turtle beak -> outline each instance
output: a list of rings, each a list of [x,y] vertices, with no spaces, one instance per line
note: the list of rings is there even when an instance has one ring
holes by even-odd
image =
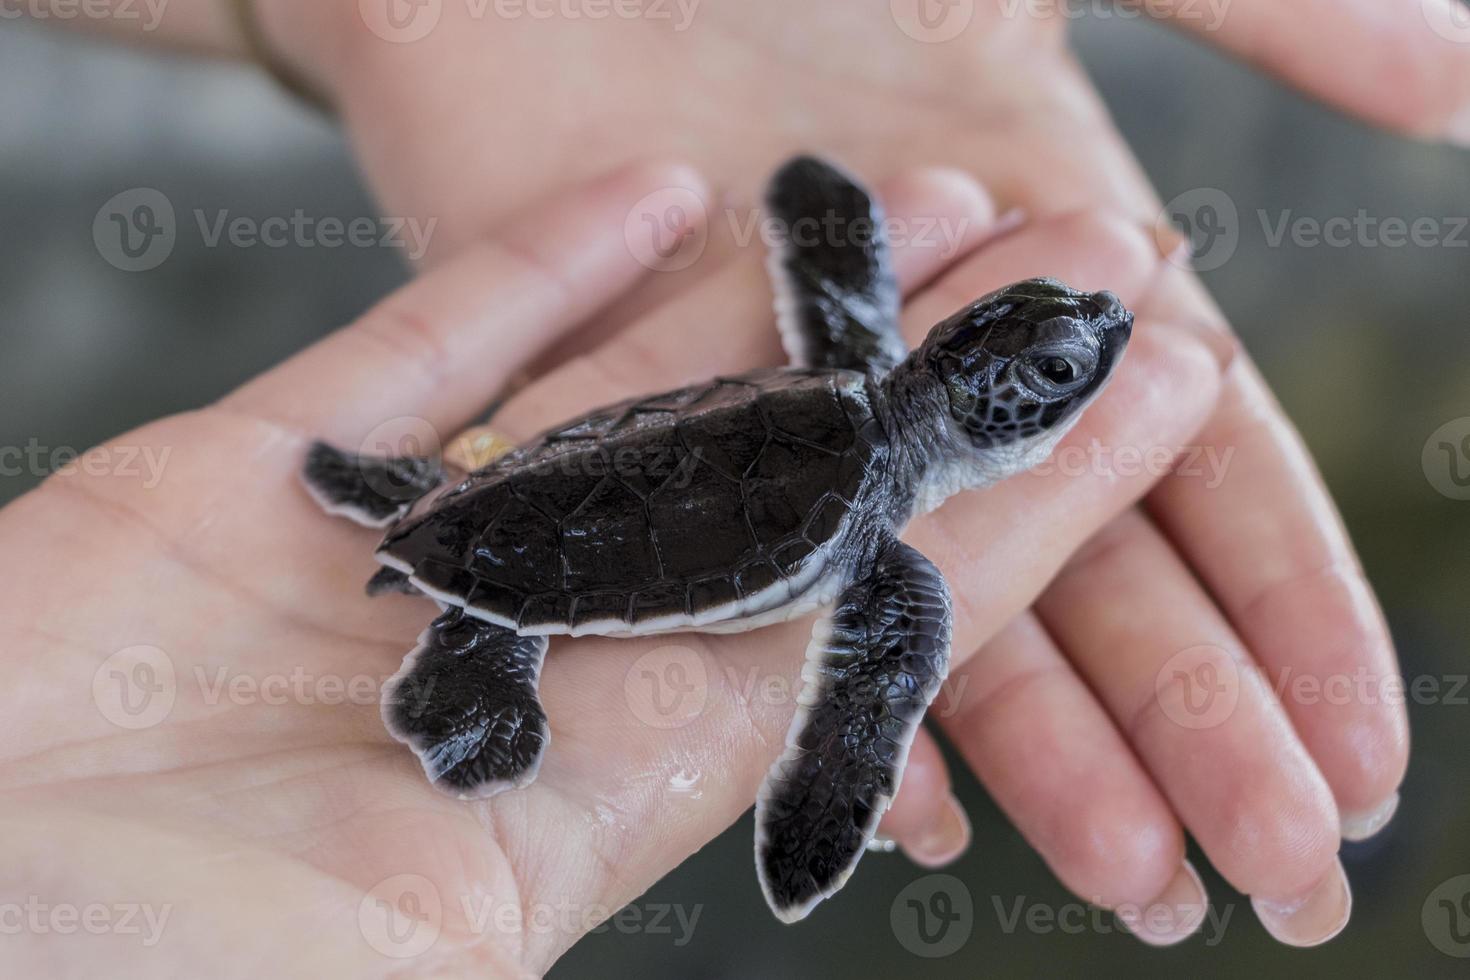
[[[1105,382],[1130,341],[1134,319],[1133,313],[1127,310],[1116,296],[1108,291],[1101,291],[1091,295],[1100,315],[1096,323],[1096,334],[1100,347],[1100,361],[1096,383],[1100,386]]]
[[[1135,315],[1127,310],[1115,294],[1106,290],[1093,293],[1091,297],[1099,312],[1098,326],[1100,337],[1107,346],[1119,348],[1126,344],[1131,335]]]

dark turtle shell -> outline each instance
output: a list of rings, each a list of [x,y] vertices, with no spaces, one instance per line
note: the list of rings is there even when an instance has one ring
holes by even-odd
[[[855,372],[785,368],[755,372],[607,407],[565,424],[473,475],[388,533],[379,550],[384,562],[412,573],[415,583],[436,597],[503,625],[532,632],[615,632],[666,629],[748,616],[782,605],[821,575],[826,559],[824,547],[844,529],[868,477],[887,458],[884,430],[874,417],[865,377]]]

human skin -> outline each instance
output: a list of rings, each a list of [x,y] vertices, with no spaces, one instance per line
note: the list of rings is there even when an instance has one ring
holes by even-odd
[[[64,977],[185,975],[296,976],[539,975],[575,940],[717,834],[748,806],[789,725],[793,699],[751,696],[776,682],[794,691],[810,621],[740,635],[554,640],[541,685],[553,736],[540,776],[529,788],[466,804],[437,791],[380,722],[376,691],[436,611],[421,597],[364,597],[375,533],[323,515],[298,483],[303,453],[313,437],[359,446],[370,432],[391,441],[393,420],[452,434],[476,416],[486,383],[498,384],[648,275],[627,246],[621,219],[652,188],[701,185],[687,168],[644,164],[552,198],[404,288],[353,324],[210,406],[149,425],[104,444],[93,457],[119,465],[69,468],[0,512],[0,648],[6,650],[8,747],[0,766],[0,817],[11,857],[0,877],[6,894],[39,895],[50,907],[125,900],[166,918],[153,945],[132,934],[25,929],[5,943],[6,972]],[[896,249],[911,340],[964,296],[977,295],[1044,259],[1072,281],[1110,282],[1141,317],[1127,360],[1071,438],[1170,447],[1204,424],[1221,387],[1221,352],[1208,335],[1151,327],[1149,291],[1163,264],[1143,230],[1096,214],[1051,219],[987,240],[988,202],[968,178],[933,170],[904,173],[881,188],[893,216],[937,215],[973,229],[952,255],[919,246]],[[973,557],[942,543],[954,518],[938,512],[913,524],[913,538],[955,572],[978,565],[981,534],[991,537],[984,561],[1026,567],[983,602],[1026,608],[1058,564],[1098,526],[1148,488],[1149,478],[1028,476],[984,496],[992,530],[978,530]],[[639,368],[595,350],[527,387],[505,424],[518,437],[569,412],[663,384],[662,365]],[[763,316],[769,297],[719,275],[690,287],[629,327],[649,340],[675,334],[695,309],[721,321],[719,360],[763,342],[740,327]],[[669,656],[704,677],[693,711],[663,726],[638,696],[640,670]],[[407,887],[434,924],[427,949],[404,945],[375,924],[379,899],[398,905]],[[986,627],[973,602],[961,602],[957,649],[972,649]],[[121,463],[136,451],[168,462],[146,481]],[[1040,523],[1052,529],[1042,550],[1010,530]],[[912,789],[932,794],[942,770],[932,764]]]
[[[1347,918],[1347,894],[1336,852],[1340,833],[1363,836],[1386,820],[1408,756],[1402,708],[1383,699],[1279,699],[1267,686],[1278,674],[1387,678],[1395,672],[1392,649],[1372,595],[1308,456],[1245,356],[1230,357],[1223,320],[1192,278],[1167,265],[1147,277],[1147,313],[1159,334],[1201,340],[1225,371],[1208,418],[1169,436],[1234,453],[1220,485],[1182,476],[1127,481],[1129,508],[1099,496],[1087,477],[1067,479],[1077,496],[1065,517],[1093,535],[1060,534],[1039,553],[1033,523],[1002,524],[992,502],[956,501],[936,516],[946,533],[912,537],[948,572],[959,598],[955,679],[968,685],[961,709],[938,720],[976,772],[1069,888],[1100,905],[1196,905],[1204,898],[1181,855],[1185,828],[1233,886],[1252,896],[1274,936],[1303,946],[1331,936]],[[883,7],[864,15],[834,4],[703,4],[684,33],[655,22],[478,17],[452,2],[422,40],[394,44],[368,30],[355,5],[262,1],[259,10],[274,49],[336,105],[386,213],[440,218],[431,271],[505,226],[509,210],[606,165],[663,153],[692,161],[717,189],[710,208],[749,206],[771,165],[796,148],[826,150],[866,175],[896,174],[912,164],[947,164],[983,182],[974,220],[1019,206],[1031,220],[1013,239],[1049,231],[1066,242],[1011,271],[1065,274],[1066,255],[1133,261],[1152,256],[1157,202],[1065,45],[1062,19],[1029,10],[1010,18],[982,3],[964,32],[947,43],[920,43]],[[1466,49],[1433,33],[1418,1],[1287,4],[1239,0],[1206,38],[1371,121],[1423,136],[1466,139],[1470,78]],[[520,392],[495,421],[518,438],[581,407],[582,392],[626,394],[779,359],[765,310],[756,302],[739,328],[691,306],[676,334],[636,326],[696,280],[764,298],[759,261],[716,220],[705,255],[685,273],[655,276],[599,320],[595,354],[585,333],[536,362],[544,381]],[[956,817],[938,752],[924,739],[886,831],[936,862],[954,848]],[[1241,680],[1238,707],[1220,724],[1196,730],[1175,723],[1156,683],[1182,651],[1199,649]],[[185,5],[171,39],[218,51],[240,50],[227,17]],[[737,778],[701,801],[714,828],[733,820],[751,797]],[[1114,286],[1111,269],[1081,269],[1080,286]],[[774,747],[750,742],[740,763],[759,769]],[[1029,611],[1016,577],[1036,592],[1059,570],[1057,581]],[[1189,931],[1180,924],[1148,940],[1175,941]]]

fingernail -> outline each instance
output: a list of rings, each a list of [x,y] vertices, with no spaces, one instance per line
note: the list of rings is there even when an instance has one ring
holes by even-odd
[[[1354,842],[1366,840],[1380,831],[1393,818],[1398,808],[1401,797],[1395,792],[1381,804],[1367,811],[1355,814],[1344,814],[1340,816],[1341,837],[1345,840]]]
[[[1186,859],[1172,881],[1155,900],[1142,908],[1118,909],[1115,914],[1120,924],[1129,932],[1150,946],[1168,946],[1182,941],[1197,931],[1203,920],[1209,903],[1202,881],[1195,868]]]
[[[1149,227],[1153,234],[1159,257],[1172,264],[1185,269],[1190,269],[1193,256],[1192,242],[1186,237],[1171,223],[1163,219]]]
[[[952,792],[947,797],[931,825],[900,844],[905,854],[916,863],[924,867],[935,868],[949,864],[961,855],[970,844],[971,828],[967,815]]]
[[[1470,148],[1470,107],[1451,118],[1446,127],[1445,134],[1445,141],[1455,146]]]
[[[1024,208],[1016,207],[1007,210],[997,217],[987,232],[990,237],[996,237],[1010,233],[1025,224],[1029,217],[1029,213]]]
[[[1352,902],[1351,890],[1339,859],[1331,871],[1306,895],[1293,901],[1279,902],[1253,897],[1252,905],[1261,923],[1270,934],[1281,943],[1297,947],[1310,947],[1325,943],[1340,933],[1350,918]]]

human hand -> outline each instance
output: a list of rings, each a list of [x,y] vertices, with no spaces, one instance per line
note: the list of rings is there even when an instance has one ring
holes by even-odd
[[[700,185],[681,168],[641,166],[545,204],[416,281],[350,326],[207,409],[154,423],[101,447],[96,458],[119,460],[131,453],[161,462],[154,482],[82,466],[0,511],[10,746],[0,768],[10,887],[87,905],[100,889],[152,911],[154,945],[119,930],[81,936],[29,932],[7,947],[11,965],[60,976],[190,973],[206,955],[219,975],[388,975],[409,954],[422,973],[538,974],[586,930],[633,898],[746,810],[783,738],[795,701],[750,696],[774,680],[794,692],[809,622],[738,635],[554,642],[541,685],[554,736],[538,780],[525,790],[466,804],[438,793],[380,723],[376,684],[393,673],[431,611],[421,598],[363,598],[374,535],[324,518],[297,482],[304,447],[317,435],[343,443],[459,430],[521,365],[630,287],[643,270],[625,239],[625,218],[651,188]],[[1140,310],[1142,328],[1119,375],[1072,439],[1171,446],[1203,422],[1220,388],[1219,350],[1210,335],[1148,324],[1147,291],[1161,264],[1143,230],[1100,216],[1070,216],[995,237],[988,201],[973,183],[948,171],[906,173],[882,190],[892,217],[910,227],[930,218],[961,230],[952,250],[916,242],[896,248],[911,340],[965,299],[1042,266],[1079,283],[1109,283]],[[759,356],[771,340],[746,327],[771,319],[759,262],[752,255],[662,306],[618,337],[523,389],[496,417],[497,428],[518,437],[590,406]],[[914,535],[956,581],[958,652],[988,628],[967,596],[984,543],[992,601],[1024,609],[1065,553],[1148,486],[1147,481],[1022,477],[984,496],[985,506],[943,510],[915,524]],[[672,659],[704,678],[694,700],[672,726],[638,695],[640,670]],[[922,738],[889,831],[904,839],[903,810],[945,794],[935,746]],[[1022,528],[1047,527],[1042,548]]]
[[[1236,358],[1199,444],[1229,465],[1216,481],[1175,473],[1107,528],[1037,605],[956,675],[985,706],[942,722],[972,766],[1069,888],[1103,905],[1146,904],[1164,895],[1183,909],[1204,899],[1181,854],[1187,828],[1229,882],[1255,899],[1272,934],[1299,946],[1327,939],[1347,919],[1347,890],[1335,857],[1339,835],[1366,836],[1389,818],[1407,759],[1407,723],[1392,699],[1291,697],[1295,682],[1361,678],[1373,690],[1396,674],[1392,648],[1370,589],[1307,454],[1247,358]],[[1064,41],[1063,19],[1052,5],[981,6],[946,44],[911,14],[840,4],[704,3],[682,33],[675,21],[506,18],[447,3],[421,39],[384,39],[357,11],[263,0],[261,8],[275,44],[332,94],[389,213],[442,217],[434,262],[498,223],[512,203],[595,168],[651,152],[678,152],[699,166],[739,209],[778,159],[796,149],[829,149],[862,174],[891,173],[913,163],[949,163],[981,178],[997,203],[1051,219],[1098,207],[1152,225],[1160,207]],[[1144,9],[1248,59],[1288,82],[1374,122],[1421,135],[1466,140],[1470,56],[1434,27],[1453,23],[1454,0],[1288,4],[1236,0],[1217,21],[1192,19],[1203,5],[1149,4]],[[1240,704],[1218,724],[1186,729],[1160,710],[1158,678],[1235,678]],[[683,275],[664,275],[603,321],[606,336],[698,278],[752,265],[717,220],[704,257]],[[1195,280],[1167,269],[1151,298],[1153,320],[1180,328],[1227,329]],[[995,569],[1013,570],[990,551],[967,579],[978,600],[960,613],[973,623],[956,638],[978,645],[1023,608],[1001,600]],[[890,822],[917,839],[928,828],[953,845],[957,817],[941,792],[899,806]],[[777,362],[776,345],[758,329],[738,358],[702,361],[695,373]],[[1045,575],[1062,564],[1061,554],[1023,566]],[[1213,660],[1178,664],[1174,656],[1199,647]],[[1126,250],[1106,234],[1091,247]],[[930,767],[918,753],[910,782]]]

